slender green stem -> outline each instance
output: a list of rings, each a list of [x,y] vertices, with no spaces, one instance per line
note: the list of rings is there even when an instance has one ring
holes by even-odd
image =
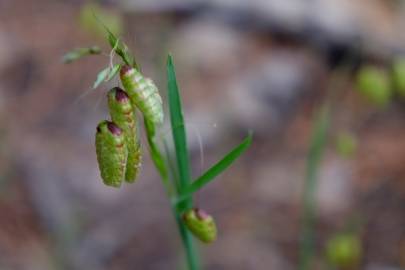
[[[200,263],[198,253],[195,246],[192,236],[188,230],[185,226],[183,221],[182,220],[181,213],[178,212],[175,204],[173,204],[172,207],[176,220],[184,249],[186,255],[187,265],[189,270],[199,270],[200,268]]]
[[[313,131],[310,148],[308,156],[307,170],[306,175],[303,201],[304,205],[302,234],[302,238],[300,244],[300,256],[299,269],[302,270],[312,269],[311,266],[315,251],[314,246],[314,227],[316,216],[316,198],[317,177],[320,164],[324,151],[326,143],[327,132],[329,124],[329,107],[325,104],[317,114],[314,123]]]
[[[173,190],[173,186],[170,183],[166,165],[163,158],[162,154],[157,146],[154,141],[154,127],[150,127],[151,123],[145,123],[150,150],[152,159],[161,177],[162,181],[165,187],[171,202],[173,214],[175,218],[182,241],[186,256],[188,268],[190,270],[199,270],[199,264],[200,266],[198,255],[191,235],[187,229],[182,221],[181,213],[176,206],[176,202]]]
[[[174,190],[169,181],[169,174],[162,154],[155,142],[155,130],[156,128],[153,123],[149,123],[146,119],[144,123],[146,131],[148,143],[149,145],[149,149],[151,156],[153,162],[161,177],[162,182],[166,190],[169,197],[170,198],[174,196]]]

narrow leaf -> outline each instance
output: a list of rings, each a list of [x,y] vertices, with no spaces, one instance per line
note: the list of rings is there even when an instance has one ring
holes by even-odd
[[[244,151],[251,145],[252,140],[252,136],[251,134],[243,140],[241,144],[240,144],[227,154],[224,158],[214,165],[198,178],[189,185],[178,199],[178,203],[179,203],[199,190],[207,184],[215,179],[215,177],[227,169],[233,162],[237,160]]]
[[[83,48],[77,48],[65,54],[62,58],[62,62],[66,64],[71,63],[85,56],[99,54],[101,53],[101,49],[100,48],[96,46],[91,46],[93,47]]]
[[[97,88],[107,77],[110,71],[110,67],[108,67],[104,69],[99,72],[97,76],[96,80],[93,85],[93,89]]]
[[[121,65],[120,64],[116,64],[111,68],[110,68],[107,78],[106,77],[105,81],[109,81],[116,76],[119,71],[121,67]]]
[[[185,129],[183,114],[180,96],[176,79],[176,76],[171,55],[169,55],[167,61],[168,92],[168,96],[172,134],[174,142],[176,156],[177,166],[179,177],[180,190],[177,191],[182,195],[182,191],[187,187],[191,177],[186,134]],[[191,205],[191,199],[186,203]]]

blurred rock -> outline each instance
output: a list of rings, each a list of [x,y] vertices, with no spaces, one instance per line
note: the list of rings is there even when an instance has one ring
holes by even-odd
[[[365,266],[365,269],[368,270],[402,270],[402,268],[393,266],[380,264],[374,263],[370,263],[369,265]]]
[[[176,62],[180,63],[180,67],[189,75],[209,76],[207,80],[217,78],[225,74],[230,74],[236,69],[242,65],[241,60],[245,58],[244,53],[246,53],[246,47],[249,42],[248,37],[239,32],[227,25],[218,21],[213,20],[213,17],[209,15],[195,17],[192,21],[180,28],[176,32],[171,38],[173,41],[171,45]]]
[[[274,51],[269,55],[265,56],[262,61],[248,70],[243,74],[239,74],[229,86],[228,94],[232,107],[221,107],[229,116],[228,120],[233,122],[242,129],[252,129],[259,135],[263,136],[281,129],[287,122],[296,109],[300,98],[313,86],[316,79],[315,65],[311,61],[306,55],[301,53],[287,50]]]
[[[186,11],[191,11],[195,9],[205,2],[204,1],[198,0],[171,0],[167,1],[153,0],[140,0],[136,1],[126,0],[119,0],[120,5],[126,10],[137,12],[149,12]]]
[[[9,32],[3,31],[0,27],[0,100],[8,98],[14,99],[17,95],[25,93],[29,88],[29,84],[32,78],[34,61],[30,55],[28,50],[19,39]]]
[[[126,10],[149,12],[185,12],[189,14],[196,14],[207,13],[219,20],[225,21],[239,29],[269,32],[283,36],[290,36],[290,38],[306,40],[310,44],[315,45],[317,49],[333,50],[337,48],[342,49],[356,51],[360,48],[369,54],[384,58],[396,51],[405,51],[403,44],[404,38],[400,35],[395,34],[403,28],[399,19],[403,15],[381,1],[320,0],[308,1],[292,0],[288,1],[278,0],[253,0],[248,2],[241,0],[236,1],[222,0],[215,0],[205,1],[201,0],[187,1],[182,0],[162,1],[157,0],[149,1],[135,1],[121,0],[121,3]]]
[[[353,169],[350,163],[343,161],[332,156],[327,156],[319,174],[319,181],[317,193],[317,202],[319,213],[327,219],[329,217],[333,218],[340,214],[342,214],[351,207],[353,202],[354,188],[352,184],[353,182]]]
[[[276,246],[274,246],[270,243],[263,241],[252,241],[252,236],[247,232],[235,231],[231,231],[223,234],[211,247],[208,251],[210,258],[217,258],[214,260],[209,261],[206,268],[209,269],[232,269],[237,270],[252,269],[259,270],[278,269],[289,270],[294,268],[290,265],[280,253]],[[221,253],[221,257],[215,256],[213,255]]]
[[[295,159],[291,157],[280,156],[277,160],[272,161],[270,160],[266,160],[261,164],[256,167],[252,178],[256,180],[256,184],[252,186],[254,195],[257,199],[266,203],[291,204],[299,204],[301,201],[302,184],[303,180],[302,176],[304,172],[304,162],[300,159]],[[288,168],[295,168],[292,170]]]

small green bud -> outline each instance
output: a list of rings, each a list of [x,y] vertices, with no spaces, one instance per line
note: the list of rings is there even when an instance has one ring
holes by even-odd
[[[389,103],[391,96],[390,81],[389,77],[385,71],[376,67],[372,66],[363,66],[359,71],[357,75],[357,87],[359,92],[364,96],[372,103],[378,106],[384,107]]]
[[[347,233],[341,233],[336,235],[328,241],[326,249],[326,254],[329,261],[333,266],[343,269],[355,266],[359,263],[361,258],[362,252],[362,248],[361,243],[359,239],[356,235]]]
[[[112,122],[104,120],[99,123],[96,134],[96,151],[101,177],[106,185],[114,187],[119,187],[121,184],[124,177],[127,157],[127,148],[123,131],[118,126]]]
[[[208,215],[205,211],[195,208],[187,211],[183,214],[183,219],[187,227],[193,234],[195,236],[203,242],[206,243],[210,243],[216,240],[217,234],[217,230],[215,222],[212,216]]]

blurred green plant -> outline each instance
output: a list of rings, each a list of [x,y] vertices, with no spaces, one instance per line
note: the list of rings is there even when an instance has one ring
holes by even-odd
[[[121,35],[123,31],[123,21],[120,15],[94,2],[88,2],[81,7],[79,18],[79,22],[81,27],[86,31],[101,38],[105,38],[105,30],[104,25],[114,33],[117,35]],[[102,23],[101,25],[100,20]]]
[[[166,145],[166,140],[156,136],[161,123],[155,119],[154,114],[158,113],[157,109],[158,103],[162,102],[158,90],[151,86],[153,82],[142,75],[138,64],[125,43],[118,39],[107,26],[102,25],[107,34],[107,39],[114,53],[120,57],[122,62],[114,65],[111,58],[110,64],[99,73],[95,82],[94,87],[115,77],[119,69],[121,79],[126,95],[130,97],[132,108],[142,111],[149,149],[152,160],[160,176],[167,193],[173,214],[176,220],[186,255],[188,268],[192,270],[200,269],[198,254],[195,248],[191,234],[206,243],[210,243],[216,239],[216,226],[213,218],[200,209],[196,212],[193,202],[193,195],[213,180],[218,175],[229,167],[250,145],[252,141],[252,134],[249,134],[245,140],[194,181],[192,181],[189,154],[182,107],[172,56],[167,57],[168,102],[170,115],[170,120],[174,150],[175,161],[170,158],[170,153],[162,151],[160,145]],[[99,157],[101,174],[105,183],[115,183],[109,186],[118,187],[117,182],[121,183],[125,173],[127,159],[122,159],[122,154],[126,152],[120,148],[131,149],[128,145],[128,140],[118,140],[117,137],[127,136],[136,132],[128,132],[128,128],[135,130],[135,126],[123,126],[113,122],[103,121],[104,125],[97,129],[96,137],[98,142],[98,153],[106,156]],[[125,118],[126,112],[115,110],[113,118]],[[135,75],[127,76],[128,72]],[[118,117],[117,113],[124,113]],[[99,135],[103,130],[103,136]]]
[[[388,74],[384,69],[375,66],[369,65],[361,67],[357,75],[357,88],[360,93],[371,103],[377,106],[381,107],[385,107],[389,104],[392,95],[390,78]]]
[[[357,142],[356,137],[352,134],[348,132],[339,132],[336,138],[336,150],[339,155],[344,158],[348,158],[352,157],[355,153],[357,148]]]
[[[352,269],[358,265],[361,259],[362,253],[362,247],[361,242],[358,235],[353,233],[345,232],[341,232],[343,233],[338,233],[328,240],[326,247],[326,254],[329,264],[339,269]]]
[[[70,63],[79,59],[85,56],[92,55],[96,55],[101,53],[101,49],[100,48],[96,46],[92,46],[92,47],[83,48],[79,48],[75,49],[74,50],[69,52],[63,56],[62,61],[64,63]]]
[[[325,148],[327,139],[327,132],[329,127],[330,117],[330,111],[329,104],[326,103],[316,112],[312,130],[312,134],[310,144],[307,160],[306,174],[304,186],[303,205],[303,212],[302,229],[300,245],[300,254],[299,269],[302,270],[312,269],[312,261],[315,255],[314,240],[315,236],[314,225],[316,218],[316,197],[318,172]]]
[[[395,59],[393,63],[392,70],[392,74],[393,84],[397,93],[402,97],[405,97],[405,59],[404,57],[400,57],[396,59]]]

